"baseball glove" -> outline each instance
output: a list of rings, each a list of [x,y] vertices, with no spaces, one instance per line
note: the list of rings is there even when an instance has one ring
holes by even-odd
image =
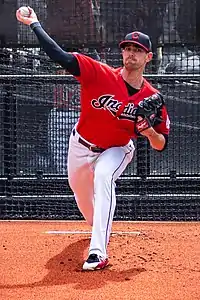
[[[164,101],[162,95],[158,93],[157,93],[139,102],[138,106],[135,111],[135,130],[138,135],[143,131],[149,128],[154,126],[159,123],[162,122],[161,114],[161,110],[164,104]]]

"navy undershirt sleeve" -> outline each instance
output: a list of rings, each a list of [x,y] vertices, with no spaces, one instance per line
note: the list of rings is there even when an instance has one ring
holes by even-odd
[[[40,22],[35,22],[30,25],[31,28],[36,35],[42,47],[48,56],[55,62],[65,69],[71,74],[75,76],[80,76],[80,69],[78,61],[76,57],[71,53],[66,52],[49,36],[41,26]]]

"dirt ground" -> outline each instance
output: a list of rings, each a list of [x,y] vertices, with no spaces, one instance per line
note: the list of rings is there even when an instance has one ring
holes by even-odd
[[[81,270],[84,259],[87,258],[87,252],[89,244],[91,228],[84,222],[73,222],[1,221],[0,226],[1,233],[0,240],[0,299],[5,300],[94,300],[98,299],[109,300],[113,299],[130,300],[200,300],[200,222],[192,223],[126,222],[114,222],[113,229],[108,249],[110,265],[105,270],[90,272],[85,272]]]

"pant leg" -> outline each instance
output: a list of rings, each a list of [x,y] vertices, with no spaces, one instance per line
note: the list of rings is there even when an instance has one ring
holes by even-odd
[[[94,175],[94,212],[92,234],[90,246],[89,253],[95,253],[102,256],[107,257],[107,247],[109,240],[111,231],[112,223],[116,205],[115,184],[116,179],[120,176],[132,159],[133,158],[134,148],[132,140],[128,145],[124,147],[117,147],[111,148],[102,153],[97,160],[95,164]]]
[[[68,166],[68,176],[69,184],[74,194],[77,205],[80,211],[86,220],[89,225],[93,224],[94,200],[94,170],[93,166],[95,162],[99,155],[90,151],[84,146],[77,141],[79,136],[76,132],[76,135],[71,134],[69,142],[68,159],[67,168]]]

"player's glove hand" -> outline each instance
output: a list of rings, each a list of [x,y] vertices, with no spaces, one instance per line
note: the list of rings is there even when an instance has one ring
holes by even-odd
[[[156,122],[161,122],[162,120],[160,116],[161,116],[161,109],[164,104],[164,101],[162,95],[158,93],[157,93],[139,102],[138,106],[135,111],[135,128],[136,134],[140,134],[143,131],[149,128],[154,126]]]
[[[31,25],[33,23],[38,22],[38,19],[36,14],[32,8],[28,6],[28,9],[30,13],[28,17],[23,16],[20,12],[20,10],[19,8],[16,12],[16,16],[17,20],[26,25]]]

